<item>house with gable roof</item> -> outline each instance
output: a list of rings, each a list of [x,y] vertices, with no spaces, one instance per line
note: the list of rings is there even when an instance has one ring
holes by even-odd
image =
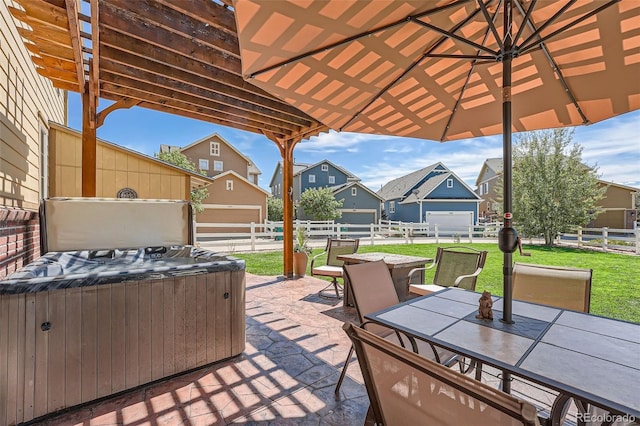
[[[190,144],[184,147],[164,145],[160,145],[160,152],[178,150],[184,155],[209,177],[213,177],[231,170],[243,177],[253,184],[258,185],[258,179],[261,172],[249,157],[245,156],[228,141],[218,134],[213,133]]]
[[[196,214],[196,221],[198,225],[198,232],[211,233],[248,232],[248,227],[228,228],[205,227],[209,223],[237,223],[241,224],[262,223],[267,219],[267,204],[268,192],[258,186],[258,178],[261,173],[250,158],[244,155],[229,142],[215,132],[184,147],[160,145],[160,152],[169,152],[177,149],[182,153],[213,181],[207,185],[209,196],[201,202],[205,210]]]
[[[347,170],[326,159],[314,164],[295,163],[293,173],[293,197],[294,203],[298,202],[302,193],[309,188],[328,187],[332,189],[334,196],[337,200],[343,199],[342,217],[335,220],[339,223],[366,224],[375,223],[380,219],[382,198],[361,183],[359,178]],[[276,166],[270,182],[272,195],[279,198],[283,198],[282,178],[283,166],[281,161]],[[305,215],[301,208],[297,208],[296,217],[303,220],[310,219]]]
[[[580,224],[592,228],[633,229],[638,217],[638,211],[636,207],[636,198],[640,189],[607,181],[598,180],[598,186],[606,188],[604,196],[597,204],[601,212],[590,224]],[[482,199],[480,206],[480,217],[489,220],[500,220],[497,213],[500,207],[498,200],[502,179],[503,163],[502,158],[490,158],[485,160],[476,181],[476,192]]]
[[[443,164],[439,162],[388,182],[377,192],[384,200],[384,209],[389,220],[419,223],[427,223],[431,226],[450,227],[462,227],[476,224],[478,219],[478,206],[481,200],[467,184]]]

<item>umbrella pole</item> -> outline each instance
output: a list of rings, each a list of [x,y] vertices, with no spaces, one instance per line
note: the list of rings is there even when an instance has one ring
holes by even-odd
[[[503,100],[502,104],[503,126],[503,200],[504,203],[503,216],[502,242],[500,247],[503,252],[503,316],[502,321],[506,323],[513,323],[512,314],[512,254],[515,249],[516,235],[512,227],[512,121],[511,90],[512,68],[512,35],[511,31],[512,17],[512,0],[505,0],[504,5],[504,50],[502,75],[503,81]]]

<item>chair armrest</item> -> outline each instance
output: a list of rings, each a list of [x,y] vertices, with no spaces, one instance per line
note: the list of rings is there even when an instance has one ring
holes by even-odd
[[[480,267],[472,274],[468,275],[462,275],[457,277],[454,283],[454,287],[458,287],[463,280],[467,278],[477,277],[483,269],[484,268]]]
[[[316,259],[317,258],[327,253],[327,251],[324,251],[314,256],[313,257],[311,260],[310,270],[313,270],[315,261]]]
[[[433,268],[436,264],[434,259],[430,266],[421,268],[415,268],[409,271],[408,275],[407,276],[407,285],[411,285],[411,280],[414,274],[417,272],[429,270]]]

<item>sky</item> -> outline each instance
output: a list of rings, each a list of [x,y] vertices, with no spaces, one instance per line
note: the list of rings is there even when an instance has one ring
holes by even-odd
[[[374,191],[379,190],[384,183],[437,162],[441,162],[474,189],[476,179],[486,158],[502,157],[502,136],[495,136],[460,140],[443,143],[418,139],[351,133],[329,132],[299,143],[294,150],[295,162],[313,164],[326,159],[346,169],[361,179],[362,183]],[[254,162],[261,171],[259,185],[267,190],[277,163],[281,158],[277,146],[264,136],[209,123],[154,111],[138,107],[116,110],[107,116],[103,126],[96,131],[99,138],[151,156],[158,152],[160,144],[184,146],[216,132]],[[575,127],[573,142],[583,147],[582,158],[584,163],[596,169],[602,180],[640,188],[640,111],[636,111],[587,126]],[[69,92],[69,127],[81,131],[81,104],[79,94]],[[108,101],[101,100],[98,109],[102,110],[109,105]]]

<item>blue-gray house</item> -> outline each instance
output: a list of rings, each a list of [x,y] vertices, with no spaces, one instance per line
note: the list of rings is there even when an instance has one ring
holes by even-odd
[[[478,208],[481,198],[461,179],[445,166],[439,162],[386,183],[377,193],[384,199],[384,210],[389,220],[419,223],[429,223],[430,228],[437,224],[440,228],[455,228],[477,224],[478,216]]]
[[[337,200],[343,199],[342,217],[335,221],[339,223],[366,224],[377,222],[380,218],[382,200],[380,196],[362,184],[357,177],[345,169],[327,160],[323,160],[313,165],[294,163],[293,190],[293,199],[296,204],[302,193],[309,188],[330,187],[333,191],[334,195]],[[282,162],[278,162],[270,183],[271,191],[274,197],[282,198],[283,194],[282,181]],[[296,213],[299,219],[308,219],[299,208]]]

